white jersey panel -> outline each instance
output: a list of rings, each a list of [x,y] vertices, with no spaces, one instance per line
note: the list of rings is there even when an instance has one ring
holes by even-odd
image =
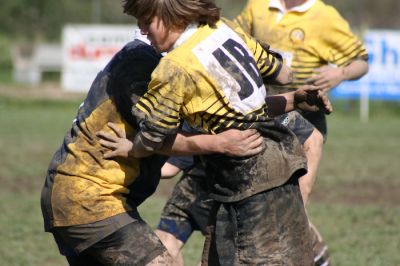
[[[266,90],[256,64],[252,53],[242,39],[231,29],[223,23],[218,29],[200,43],[192,50],[195,55],[209,74],[217,83],[234,109],[234,110],[243,114],[247,114],[261,108],[265,104]]]

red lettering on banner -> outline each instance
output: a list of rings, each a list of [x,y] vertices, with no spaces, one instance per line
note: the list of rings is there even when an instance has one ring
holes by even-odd
[[[122,47],[88,47],[84,44],[81,43],[79,44],[74,45],[70,48],[68,53],[70,58],[75,59],[96,60],[97,60],[103,57],[111,57],[118,52],[121,48]]]

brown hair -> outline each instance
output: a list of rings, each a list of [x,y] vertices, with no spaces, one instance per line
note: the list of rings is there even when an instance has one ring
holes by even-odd
[[[211,0],[124,0],[123,3],[124,13],[131,15],[148,24],[154,16],[158,16],[168,28],[176,26],[181,27],[185,27],[191,23],[198,23],[201,25],[207,24],[213,27],[220,18],[220,8],[216,6],[215,1]]]

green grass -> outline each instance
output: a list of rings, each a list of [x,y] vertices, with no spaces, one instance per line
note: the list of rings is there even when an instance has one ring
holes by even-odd
[[[336,113],[329,117],[329,135],[315,192],[312,196],[309,211],[313,221],[321,231],[330,248],[335,265],[344,266],[359,266],[400,265],[400,235],[398,231],[400,227],[400,196],[397,196],[400,186],[399,162],[400,154],[400,125],[396,105],[388,107],[384,104],[373,106],[370,122],[366,124],[360,123],[357,109],[349,110],[339,106]],[[54,266],[67,264],[59,254],[51,235],[43,232],[43,226],[39,203],[40,192],[49,161],[61,142],[74,117],[82,99],[68,101],[38,100],[7,98],[0,95],[0,188],[0,265]],[[143,217],[151,226],[155,227],[165,200],[164,193],[157,193],[139,208]],[[203,242],[202,235],[195,234],[183,251],[187,265],[196,265],[200,258]],[[170,181],[160,186],[172,186]]]
[[[21,100],[0,97],[0,156],[1,160],[0,175],[0,181],[2,185],[0,189],[0,260],[2,265],[66,265],[63,258],[59,256],[58,252],[51,235],[43,232],[43,223],[39,203],[41,187],[44,181],[46,169],[52,155],[60,144],[66,131],[73,119],[80,101],[73,102],[47,101],[41,100],[37,101]]]
[[[52,266],[59,265],[66,265],[65,259],[59,255],[51,235],[43,232],[43,224],[39,204],[39,189],[34,189],[23,193],[16,191],[1,191],[0,195],[0,228],[1,234],[0,247],[0,260],[2,265],[18,266],[23,265],[29,266],[34,265]],[[37,177],[39,180],[43,177]]]
[[[12,84],[14,83],[12,75],[12,68],[7,66],[1,66],[0,64],[0,83],[3,84]]]
[[[400,249],[399,226],[400,216],[400,206],[390,208],[388,207],[369,205],[365,206],[351,205],[345,205],[334,203],[315,203],[310,205],[309,210],[309,215],[314,223],[318,228],[329,246],[334,265],[345,266],[363,265],[374,266],[389,265],[393,266],[400,265],[400,256],[398,252]]]
[[[321,167],[321,172],[326,178],[324,182],[393,182],[400,183],[398,162],[400,157],[400,142],[397,136],[400,136],[399,118],[396,116],[372,117],[368,123],[362,123],[357,117],[341,115],[332,115],[328,120],[329,129],[328,138],[325,148],[324,157]]]

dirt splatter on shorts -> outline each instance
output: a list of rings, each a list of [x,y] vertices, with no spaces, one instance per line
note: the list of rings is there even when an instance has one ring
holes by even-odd
[[[299,112],[295,111],[292,111],[276,117],[277,120],[283,125],[289,128],[296,136],[299,140],[301,144],[304,144],[305,142],[309,137],[312,133],[314,129],[314,126],[302,116]]]
[[[70,265],[82,266],[86,265],[135,266],[145,265],[160,256],[160,260],[164,260],[166,264],[171,259],[167,256],[163,257],[166,253],[166,249],[150,227],[143,220],[139,219],[126,225],[104,238],[97,242],[78,254],[65,254]],[[63,232],[55,230],[53,233],[56,239],[58,245],[65,245],[69,236]]]
[[[310,230],[308,220],[305,212],[298,185],[297,178],[291,178],[288,182],[279,187],[259,193],[238,202],[230,203],[215,203],[211,211],[202,261],[202,265],[232,265],[309,266],[314,265]]]
[[[205,173],[200,164],[195,167],[198,174],[201,173],[201,176],[196,176],[190,173],[184,173],[184,174],[175,186],[171,196],[168,200],[163,210],[158,228],[158,229],[174,235],[178,239],[185,243],[194,230],[200,230],[204,235],[205,233],[209,215],[214,201],[210,198],[207,190],[207,186],[205,178]]]
[[[214,201],[210,198],[207,185],[207,178],[204,167],[199,161],[189,171],[185,171],[182,177],[175,186],[173,191],[164,208],[161,217],[158,229],[174,235],[175,237],[185,243],[194,230],[200,230],[204,235],[208,219],[209,213]],[[313,131],[314,127],[297,112],[293,111],[275,118],[282,124],[292,130],[302,144],[306,141]],[[177,166],[186,165],[176,157],[172,164]]]

